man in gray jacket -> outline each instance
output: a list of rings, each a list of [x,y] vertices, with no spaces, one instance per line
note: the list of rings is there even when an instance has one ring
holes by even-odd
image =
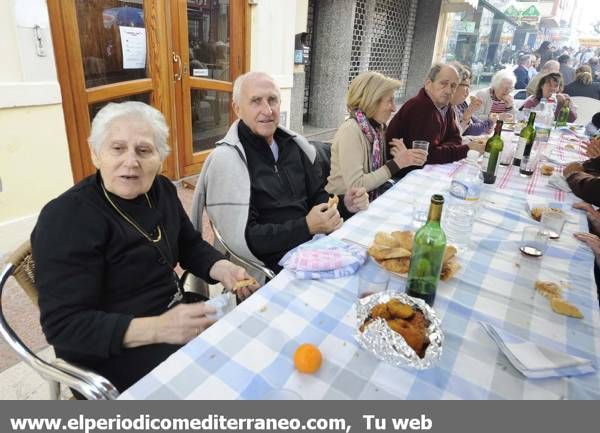
[[[276,272],[281,269],[278,262],[285,253],[319,233],[328,234],[340,227],[343,218],[368,207],[368,196],[364,188],[351,188],[336,206],[327,206],[328,195],[324,189],[324,181],[315,165],[316,149],[303,137],[279,125],[280,91],[271,77],[261,72],[251,72],[236,78],[233,91],[233,108],[239,119],[233,123],[224,139],[220,141],[205,162],[197,184],[192,209],[192,219],[197,229],[201,228],[202,210],[206,208],[209,218],[217,227],[229,248],[239,255],[265,265]]]

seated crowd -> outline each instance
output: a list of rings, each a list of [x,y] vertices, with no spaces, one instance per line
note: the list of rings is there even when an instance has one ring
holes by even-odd
[[[224,255],[201,238],[203,211],[217,227],[231,250],[278,272],[281,257],[316,234],[328,234],[339,228],[345,219],[364,209],[384,191],[386,183],[426,164],[441,164],[462,160],[471,148],[483,153],[483,141],[463,142],[463,135],[489,134],[496,117],[515,113],[510,93],[515,83],[515,76],[502,71],[493,76],[491,86],[468,99],[471,81],[469,68],[456,64],[433,64],[418,94],[407,100],[395,114],[394,93],[401,83],[375,72],[363,72],[352,81],[345,99],[349,116],[339,127],[331,148],[331,173],[325,178],[321,173],[315,147],[300,135],[280,125],[280,88],[268,74],[253,71],[236,78],[231,102],[237,118],[204,163],[196,186],[190,222],[171,182],[159,174],[168,152],[168,130],[162,113],[141,102],[110,103],[98,112],[93,121],[88,143],[97,172],[44,206],[31,237],[43,330],[58,356],[101,373],[122,392],[215,321],[209,317],[215,310],[201,302],[189,304],[171,302],[182,289],[174,267],[179,266],[211,284],[219,282],[230,291],[238,281],[250,278],[247,270],[227,260]],[[600,143],[594,141],[588,147],[589,161],[564,170],[573,191],[588,203],[579,205],[588,212],[593,233],[600,234],[600,213],[592,206],[600,206]],[[526,100],[526,107],[535,107],[542,96],[561,90],[560,72],[540,76],[535,95]],[[600,242],[595,235],[580,239],[590,245],[600,261]],[[256,282],[236,292],[241,301],[260,287]],[[412,149],[414,140],[428,140],[429,150]],[[337,206],[328,206],[329,193],[339,195]],[[559,93],[558,108],[569,98]]]

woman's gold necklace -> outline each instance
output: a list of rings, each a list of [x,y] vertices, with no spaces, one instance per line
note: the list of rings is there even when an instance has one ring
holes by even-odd
[[[101,184],[102,189],[106,198],[113,208],[131,225],[141,234],[149,241],[156,243],[160,242],[162,237],[162,233],[159,225],[157,225],[157,235],[154,239],[130,217],[123,211],[112,201],[105,188],[102,182]],[[150,208],[152,208],[152,205],[147,193],[143,193],[147,201]]]

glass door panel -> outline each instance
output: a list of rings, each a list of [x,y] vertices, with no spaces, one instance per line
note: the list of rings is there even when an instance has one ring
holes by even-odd
[[[98,1],[76,0],[77,20],[86,88],[149,77],[146,58],[146,32],[144,18],[144,8],[141,1],[102,0]]]
[[[191,112],[192,118],[192,144],[193,152],[197,153],[214,148],[214,143],[225,136],[229,126],[229,110],[231,98],[229,93],[209,90],[192,89],[191,94],[192,108]]]

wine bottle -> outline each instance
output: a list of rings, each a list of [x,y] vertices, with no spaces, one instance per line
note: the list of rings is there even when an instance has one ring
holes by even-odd
[[[435,194],[431,198],[431,202],[426,224],[416,232],[413,242],[412,253],[407,280],[407,294],[424,300],[428,305],[433,305],[435,298],[437,285],[439,281],[440,274],[443,262],[443,258],[446,245],[446,237],[441,227],[440,223],[444,199],[443,195]]]
[[[499,156],[503,149],[503,141],[501,137],[501,133],[503,122],[502,120],[498,120],[495,127],[494,135],[487,140],[483,159],[481,167],[484,180],[484,183],[489,184],[493,184],[496,179],[496,173],[498,164]]]
[[[565,100],[564,104],[560,111],[559,115],[556,122],[556,126],[558,127],[562,126],[566,126],[568,121],[569,115],[570,114],[569,99]]]
[[[535,120],[536,116],[536,112],[532,111],[531,110],[527,124],[520,132],[519,136],[518,146],[513,160],[513,165],[520,166],[521,160],[523,156],[524,150],[528,145],[531,148],[536,136],[536,131],[534,125]]]

